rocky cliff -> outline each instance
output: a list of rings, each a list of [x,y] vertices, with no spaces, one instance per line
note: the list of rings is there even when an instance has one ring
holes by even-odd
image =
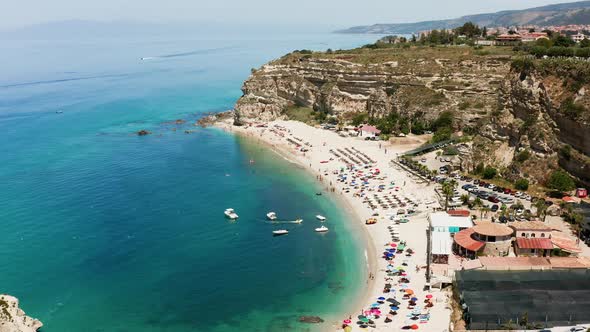
[[[345,119],[356,113],[365,112],[371,117],[381,118],[393,111],[408,115],[433,119],[444,110],[456,110],[462,113],[460,117],[464,125],[473,124],[494,109],[496,102],[496,91],[509,69],[509,58],[505,55],[480,55],[470,48],[422,48],[411,50],[354,50],[330,54],[304,54],[295,52],[253,71],[252,76],[244,83],[243,90],[244,95],[237,103],[235,109],[237,117],[243,120],[269,120],[284,117],[289,107],[306,107]]]
[[[34,332],[41,328],[43,324],[39,320],[26,316],[24,311],[20,309],[18,299],[12,296],[6,295],[0,295],[0,332]]]
[[[468,47],[413,47],[381,50],[361,49],[324,53],[294,52],[255,70],[243,86],[243,96],[235,106],[235,118],[236,122],[265,121],[291,116],[290,109],[307,109],[314,114],[323,113],[345,123],[361,112],[371,118],[382,118],[393,112],[414,119],[421,119],[428,123],[444,111],[452,111],[455,115],[455,130],[474,134],[474,146],[480,150],[476,161],[498,166],[507,178],[527,177],[536,182],[544,182],[552,169],[563,168],[585,183],[590,183],[590,63],[564,60],[546,60],[520,59],[508,48],[493,48],[478,50]]]

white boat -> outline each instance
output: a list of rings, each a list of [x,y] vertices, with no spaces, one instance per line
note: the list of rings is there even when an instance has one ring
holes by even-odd
[[[301,224],[303,221],[303,219],[298,219],[292,222],[295,224]]]
[[[329,229],[327,227],[323,226],[320,227],[315,229],[316,232],[327,232]]]
[[[316,218],[320,221],[322,222],[326,220],[326,217],[325,217],[321,215],[316,215]]]
[[[226,217],[231,219],[234,220],[239,218],[239,216],[235,213],[234,209],[230,208],[229,208],[225,210],[224,213]]]
[[[272,232],[274,236],[284,235],[288,234],[288,231],[286,230],[276,230]]]
[[[276,213],[274,212],[270,212],[266,214],[267,219],[270,220],[276,220],[277,218]]]

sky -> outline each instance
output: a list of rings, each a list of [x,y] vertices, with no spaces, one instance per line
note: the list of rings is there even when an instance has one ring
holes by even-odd
[[[483,1],[465,0],[300,0],[293,1],[275,0],[17,0],[1,0],[3,4],[0,13],[0,29],[9,29],[54,21],[75,20],[117,21],[121,20],[160,23],[191,22],[255,24],[320,25],[335,27],[346,27],[379,23],[398,23],[437,19],[453,18],[465,15],[513,9],[522,9],[556,3],[573,2],[569,0],[487,0]]]

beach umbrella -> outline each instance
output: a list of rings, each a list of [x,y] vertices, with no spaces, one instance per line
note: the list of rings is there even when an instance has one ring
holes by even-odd
[[[434,296],[431,294],[430,294],[426,295],[427,300],[428,299],[430,299]]]
[[[405,290],[406,294],[407,294],[411,295],[415,293],[414,292],[412,289],[407,289]]]
[[[351,320],[350,319],[346,319],[342,322],[345,324],[350,324],[351,322]]]
[[[366,317],[364,317],[359,320],[363,323],[368,323],[369,321],[370,320]]]
[[[346,332],[350,332],[352,331],[352,327],[348,325],[345,327],[344,326],[344,331]]]
[[[414,325],[411,325],[411,328],[412,330],[416,330],[420,327],[416,324],[412,324]]]
[[[379,297],[378,300],[381,301],[385,301],[385,298],[383,297]]]
[[[379,316],[380,314],[381,316],[381,311],[379,310],[374,310],[372,313],[375,315]]]
[[[419,299],[415,297],[412,297],[410,300],[415,302],[416,301]]]
[[[389,245],[393,248],[397,247],[397,244],[396,243],[392,243]]]
[[[370,306],[374,308],[376,307],[379,307],[381,305],[378,303],[374,303]]]
[[[394,311],[400,310],[399,309],[399,307],[395,306],[390,306],[390,309]]]

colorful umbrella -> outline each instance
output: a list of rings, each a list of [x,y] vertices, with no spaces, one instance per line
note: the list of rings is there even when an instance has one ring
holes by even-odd
[[[346,319],[342,322],[345,324],[350,324],[352,321],[350,319]]]
[[[416,330],[420,327],[418,325],[414,324],[412,325],[411,326],[412,331],[413,330]]]
[[[368,323],[369,321],[370,320],[366,317],[364,317],[359,320],[364,323]]]
[[[351,332],[352,331],[352,327],[347,325],[344,329],[345,332]]]
[[[385,301],[385,298],[383,297],[379,297],[378,300],[381,301]]]
[[[434,296],[430,294],[426,295],[427,300],[428,299],[430,299]]]

